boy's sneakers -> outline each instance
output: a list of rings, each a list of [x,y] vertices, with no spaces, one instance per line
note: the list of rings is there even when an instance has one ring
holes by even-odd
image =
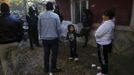
[[[99,75],[106,75],[108,74],[104,74],[100,72],[96,74]]]
[[[74,58],[74,61],[78,61],[80,59],[78,58]]]

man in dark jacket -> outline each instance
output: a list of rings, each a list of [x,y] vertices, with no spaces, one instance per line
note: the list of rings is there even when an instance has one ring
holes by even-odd
[[[54,10],[54,14],[55,13],[59,16],[60,20],[60,23],[64,22],[63,21],[63,16],[60,12],[59,6],[57,5],[56,5]]]
[[[1,9],[0,24],[0,58],[2,66],[4,73],[4,75],[16,75],[8,72],[11,72],[10,69],[8,62],[7,55],[8,57],[9,52],[13,53],[11,52],[15,50],[10,51],[12,50],[11,49],[15,47],[16,45],[17,47],[17,42],[20,42],[21,41],[23,32],[22,31],[22,26],[20,20],[19,20],[14,16],[10,14],[9,6],[5,3],[2,3],[1,5]],[[15,69],[14,70],[15,72]]]
[[[37,47],[41,47],[40,46],[38,38],[38,31],[37,27],[38,19],[36,11],[31,7],[29,7],[29,11],[27,17],[26,15],[26,19],[28,23],[28,28],[29,26],[28,32],[30,43],[30,48],[33,49],[34,49],[34,43]]]
[[[82,20],[81,18],[83,27],[80,33],[83,37],[84,35],[84,39],[85,38],[83,47],[87,47],[87,43],[88,45],[90,31],[92,26],[93,20],[92,12],[88,9],[87,9],[83,12],[82,16]]]

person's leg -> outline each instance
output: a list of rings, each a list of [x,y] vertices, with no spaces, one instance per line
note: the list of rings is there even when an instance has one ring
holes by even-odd
[[[73,54],[73,45],[70,41],[70,59],[73,59],[74,55]]]
[[[107,45],[105,45],[103,50],[105,50],[103,52],[104,56],[104,60],[105,64],[104,62],[102,69],[102,73],[107,74],[108,74],[108,54],[111,49],[112,49],[111,44]]]
[[[73,45],[73,51],[72,49],[73,56],[74,58],[78,58],[78,55],[76,49],[77,51],[77,44],[75,42]]]
[[[34,42],[37,47],[40,47],[38,36],[38,34],[37,29],[34,34]]]
[[[108,53],[107,46],[101,45],[100,44],[98,51],[99,49],[98,53],[99,59],[101,66],[102,70],[101,68],[101,71],[103,74],[108,74]]]
[[[112,50],[113,44],[112,42],[109,46],[109,53],[112,53]]]
[[[84,45],[86,48],[89,40],[89,36],[87,32],[85,36],[84,35],[85,39],[85,43]]]
[[[101,49],[102,51],[101,46],[102,45],[97,44],[97,46],[98,50],[97,48],[98,54],[98,58],[101,65],[102,63],[102,54]]]
[[[2,66],[2,68],[4,75],[12,75],[10,67],[9,68],[8,57],[7,59],[8,55],[9,49],[7,49],[8,45],[0,45],[0,50],[1,48],[0,53],[0,58]]]
[[[17,43],[13,43],[13,47],[14,46],[11,50],[11,58],[13,69],[13,74],[16,75],[17,75],[18,70],[19,68],[17,66],[17,53],[19,52],[17,47]]]
[[[2,70],[3,68],[4,75],[11,75],[9,72],[10,70],[8,66],[8,62],[5,58],[1,58]]]
[[[50,66],[49,59],[50,55],[50,51],[51,45],[50,47],[49,41],[45,40],[43,40],[44,53],[44,64],[45,72],[49,72]]]
[[[57,60],[59,47],[59,41],[60,40],[56,39],[52,41],[52,53],[51,64],[52,62],[51,67],[51,71],[54,72],[59,72],[61,70],[57,69]]]
[[[30,49],[34,49],[33,46],[33,38],[31,32],[29,30],[28,34],[30,46]]]
[[[84,36],[84,46],[82,47],[87,47],[89,39],[89,30],[87,29],[85,29]]]

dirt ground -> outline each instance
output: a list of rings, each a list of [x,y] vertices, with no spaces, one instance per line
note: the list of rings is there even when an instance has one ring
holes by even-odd
[[[78,53],[80,60],[77,62],[73,61],[69,61],[68,59],[69,53],[69,49],[67,43],[61,43],[60,46],[58,61],[58,66],[63,70],[59,73],[55,73],[54,75],[96,75],[97,71],[97,68],[93,68],[92,69],[91,64],[95,64],[99,65],[97,56],[97,52],[95,47],[89,46],[86,48],[82,48],[82,44],[79,43],[78,46]],[[18,75],[48,75],[43,72],[43,48],[41,47],[39,48],[35,48],[35,50],[30,50],[29,48],[23,49],[21,49],[17,50],[17,55],[16,53],[17,61],[17,69]],[[134,69],[133,71],[134,63],[134,55],[130,57],[129,55],[127,56],[122,55],[120,54],[112,53],[109,57],[109,75],[134,75]],[[3,75],[1,65],[0,67],[0,75]]]

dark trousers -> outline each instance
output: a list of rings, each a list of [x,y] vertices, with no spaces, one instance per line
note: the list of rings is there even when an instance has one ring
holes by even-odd
[[[110,52],[112,48],[111,47],[112,44],[104,45],[97,44],[98,46],[98,53],[99,61],[101,65],[102,70],[100,71],[104,74],[108,74],[108,56],[109,50]]]
[[[44,62],[45,70],[49,70],[47,71],[54,69],[56,69],[57,60],[59,45],[59,40],[57,39],[53,39],[55,40],[43,40],[44,54]]]
[[[83,28],[80,33],[80,35],[84,37],[85,41],[84,39],[84,46],[87,46],[89,39],[90,34],[89,36],[90,32],[90,29],[85,29]]]
[[[70,42],[70,57],[77,58],[78,56],[76,49],[77,49],[77,45],[76,42]]]
[[[35,30],[34,32],[30,30],[28,32],[29,37],[30,47],[33,48],[33,44],[37,45],[35,46],[39,46],[39,45],[38,32]]]

